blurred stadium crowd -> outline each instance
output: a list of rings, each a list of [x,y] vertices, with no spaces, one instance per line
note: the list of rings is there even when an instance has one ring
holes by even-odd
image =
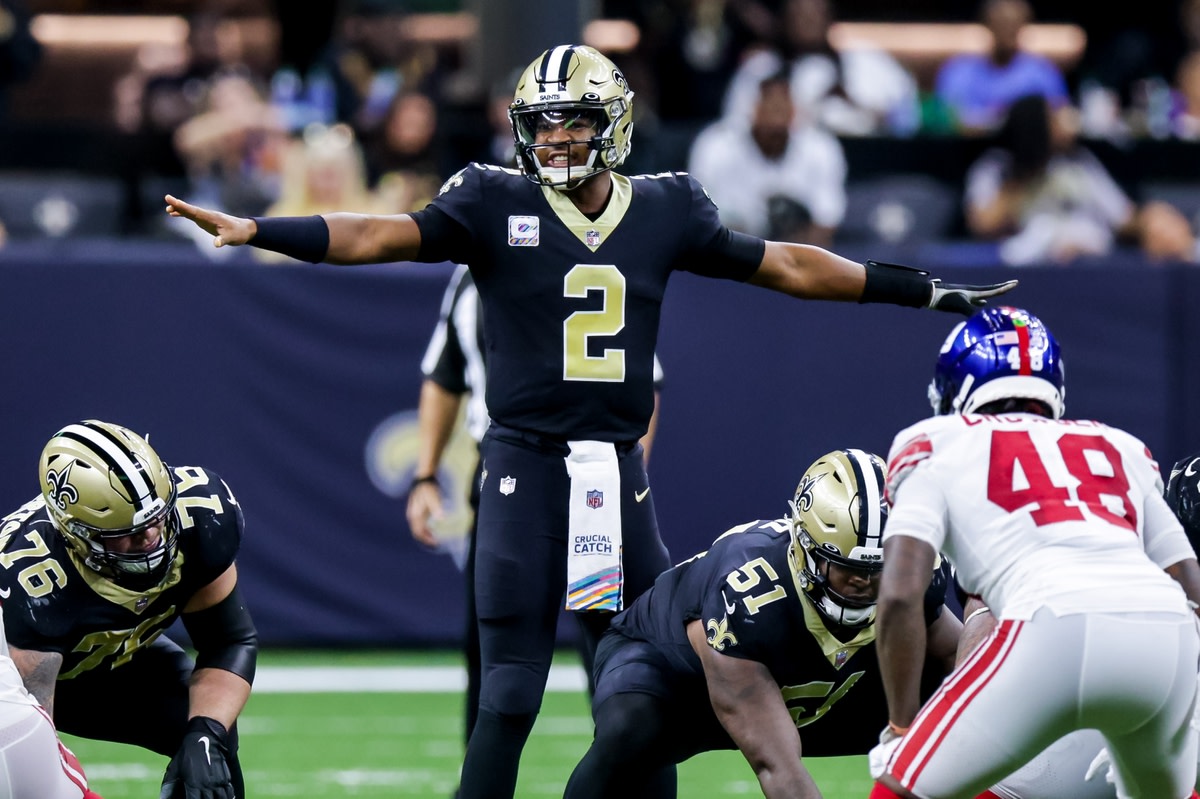
[[[401,213],[422,207],[448,176],[471,160],[511,164],[512,142],[506,112],[518,66],[552,42],[513,36],[514,18],[535,29],[541,15],[565,15],[582,40],[611,55],[637,88],[637,125],[629,172],[691,171],[705,183],[729,226],[776,238],[829,244],[988,241],[1007,265],[1065,263],[1127,247],[1149,260],[1195,262],[1200,206],[1200,0],[1161,0],[1121,19],[1072,0],[927,0],[896,6],[881,0],[603,0],[532,4],[501,0],[0,0],[0,241],[94,235],[176,239],[189,233],[160,212],[165,191],[240,215],[316,213],[336,209]]]

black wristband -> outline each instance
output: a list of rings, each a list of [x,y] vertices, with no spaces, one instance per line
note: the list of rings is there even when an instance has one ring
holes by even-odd
[[[280,253],[296,259],[312,263],[318,263],[324,260],[328,252],[330,237],[327,222],[319,215],[302,217],[252,217],[257,226],[257,232],[248,243],[255,247]]]
[[[427,475],[413,478],[410,485],[413,488],[424,483],[430,483],[436,486],[441,486],[435,473]]]
[[[886,303],[910,307],[923,308],[928,306],[932,295],[932,285],[926,271],[900,265],[884,263],[869,260],[864,264],[866,271],[866,280],[859,303]]]

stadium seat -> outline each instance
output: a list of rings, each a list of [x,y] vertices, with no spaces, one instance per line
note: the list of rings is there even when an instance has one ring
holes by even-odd
[[[920,174],[897,174],[850,181],[846,184],[847,208],[844,220],[836,234],[837,242],[901,244],[936,240],[951,236],[961,215],[959,190],[941,181]]]
[[[12,239],[56,238],[115,235],[120,234],[125,206],[124,188],[119,178],[56,173],[4,172],[0,174],[0,219]]]

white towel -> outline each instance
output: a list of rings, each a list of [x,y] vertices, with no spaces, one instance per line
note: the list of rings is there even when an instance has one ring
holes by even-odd
[[[566,609],[620,611],[623,606],[623,590],[620,479],[617,455],[613,444],[599,441],[569,441],[570,453],[564,460],[571,480],[569,514]]]

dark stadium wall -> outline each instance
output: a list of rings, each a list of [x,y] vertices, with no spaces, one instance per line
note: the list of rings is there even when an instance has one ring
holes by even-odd
[[[0,509],[11,511],[37,494],[36,463],[43,442],[64,423],[95,416],[143,431],[169,464],[207,466],[224,477],[245,509],[247,530],[238,565],[262,640],[268,645],[380,646],[457,645],[462,625],[462,581],[453,557],[431,554],[412,541],[404,520],[404,492],[415,454],[414,414],[420,381],[419,365],[451,267],[447,265],[378,266],[353,269],[306,265],[260,266],[241,250],[228,261],[210,262],[189,245],[129,246],[68,242],[56,246],[15,244],[0,252],[0,361],[5,379],[0,406]],[[679,274],[668,290],[658,350],[666,373],[659,433],[649,469],[664,538],[676,561],[689,557],[734,523],[783,515],[799,474],[814,458],[835,447],[858,446],[885,453],[896,431],[930,412],[924,395],[938,347],[956,321],[954,316],[910,309],[795,301],[747,286]],[[978,282],[1014,276],[1023,281],[1010,299],[1043,317],[1065,347],[1068,416],[1097,418],[1125,428],[1144,439],[1165,469],[1200,443],[1200,270],[1114,259],[1088,266],[1018,271],[937,264],[939,274]],[[448,483],[463,490],[470,452],[459,449],[447,466]]]

